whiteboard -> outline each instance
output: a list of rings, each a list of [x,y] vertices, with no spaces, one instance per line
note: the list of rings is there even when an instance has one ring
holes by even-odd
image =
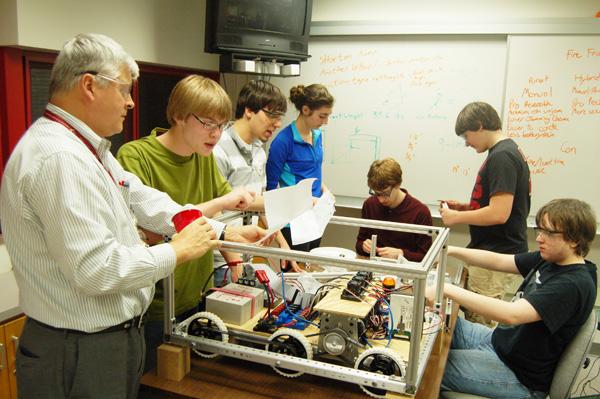
[[[552,198],[574,197],[590,203],[596,211],[600,213],[600,169],[596,162],[600,156],[600,36],[574,36],[509,36],[509,44],[504,122],[505,132],[517,142],[527,158],[532,178],[532,214]]]
[[[414,196],[429,205],[436,205],[438,199],[455,199],[468,202],[479,167],[485,158],[485,154],[478,154],[454,133],[455,117],[466,104],[473,101],[487,101],[501,113],[506,67],[506,36],[468,36],[403,35],[399,36],[357,36],[311,37],[309,50],[312,57],[301,66],[301,76],[297,78],[275,78],[270,81],[280,87],[287,96],[291,87],[297,84],[323,83],[336,99],[328,125],[324,126],[324,157],[323,168],[324,182],[336,196],[339,204],[355,199],[351,204],[360,206],[368,196],[367,173],[372,161],[386,157],[393,157],[400,163],[403,170],[403,186]],[[288,112],[288,118],[295,118],[296,112]]]

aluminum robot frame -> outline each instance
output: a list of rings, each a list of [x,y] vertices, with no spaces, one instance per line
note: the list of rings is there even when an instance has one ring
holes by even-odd
[[[385,397],[387,391],[411,395],[416,393],[438,334],[443,330],[443,326],[432,333],[423,334],[425,307],[425,293],[427,276],[434,269],[436,273],[436,296],[434,317],[438,318],[437,322],[441,327],[443,323],[441,314],[442,292],[446,267],[446,257],[449,229],[444,227],[425,226],[346,217],[333,216],[328,224],[356,227],[360,227],[431,235],[433,243],[431,247],[421,262],[394,263],[377,258],[365,259],[343,259],[325,256],[312,255],[306,252],[228,242],[223,242],[222,249],[242,253],[246,262],[253,256],[291,260],[313,264],[330,265],[344,268],[350,271],[368,271],[413,280],[412,325],[409,337],[421,337],[421,340],[411,338],[407,358],[402,366],[403,375],[389,375],[322,361],[297,357],[230,342],[187,334],[176,322],[174,310],[174,279],[172,274],[164,280],[165,306],[164,330],[166,342],[182,346],[188,346],[195,350],[246,360],[271,366],[276,368],[311,374],[331,379],[355,383],[361,386],[366,393],[373,397]],[[264,338],[253,332],[238,330],[233,326],[228,329],[226,336],[234,336],[238,342],[264,343]],[[217,218],[223,222],[242,217],[245,224],[249,223],[254,212],[236,212]],[[340,273],[310,273],[318,279],[328,279]],[[286,273],[286,279],[298,277],[296,273]],[[372,393],[384,392],[383,396]]]

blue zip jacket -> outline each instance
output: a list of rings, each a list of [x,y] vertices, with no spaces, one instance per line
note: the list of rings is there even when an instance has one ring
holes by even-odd
[[[267,179],[267,184],[266,189],[271,190],[280,187],[285,187],[294,185],[306,178],[316,178],[312,188],[312,195],[319,198],[322,194],[322,166],[323,156],[322,131],[317,129],[312,131],[313,137],[313,145],[304,142],[298,131],[295,120],[294,122],[282,129],[272,142],[270,146],[266,167]]]

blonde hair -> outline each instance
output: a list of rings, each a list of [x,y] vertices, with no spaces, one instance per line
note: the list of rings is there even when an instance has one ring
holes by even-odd
[[[198,75],[190,75],[177,83],[171,92],[166,111],[166,116],[169,123],[173,127],[176,123],[176,119],[184,120],[192,114],[204,117],[210,118],[216,121],[221,121],[230,120],[232,116],[232,105],[228,95],[220,85],[212,79]]]

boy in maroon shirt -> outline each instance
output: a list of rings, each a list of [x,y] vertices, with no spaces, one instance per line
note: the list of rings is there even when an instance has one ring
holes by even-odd
[[[377,160],[372,163],[368,173],[368,183],[370,196],[363,204],[361,218],[393,222],[426,225],[432,226],[432,219],[429,209],[422,203],[400,187],[402,183],[402,170],[397,161],[391,158]],[[408,260],[417,262],[421,261],[433,242],[429,235],[367,228],[360,228],[357,238],[356,250],[359,255],[369,256],[372,244],[371,239],[372,234],[377,234],[377,245],[376,252],[377,256],[392,259],[397,259],[401,256]]]

